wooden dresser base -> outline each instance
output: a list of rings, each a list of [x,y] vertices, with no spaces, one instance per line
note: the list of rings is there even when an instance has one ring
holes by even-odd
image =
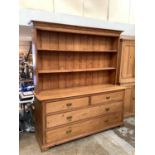
[[[36,132],[36,136],[40,145],[41,151],[45,151],[51,147],[57,145],[74,140],[80,138],[93,134],[118,126],[122,125],[123,121],[124,96],[125,92],[123,87],[114,87],[115,89],[108,91],[104,89],[101,92],[101,88],[96,86],[96,93],[93,92],[89,93],[90,89],[83,94],[83,96],[78,96],[56,99],[51,100],[39,101],[36,97],[35,110]],[[85,87],[80,89],[83,93],[82,89],[85,89]]]

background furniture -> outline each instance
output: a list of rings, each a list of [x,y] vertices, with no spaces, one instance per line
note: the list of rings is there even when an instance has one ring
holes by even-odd
[[[120,85],[124,86],[126,87],[125,94],[125,99],[124,112],[124,116],[129,116],[134,115],[135,109],[135,41],[132,39],[121,39],[121,44],[120,48],[121,48],[120,62],[121,62],[120,66],[120,70],[119,81]]]
[[[121,31],[101,29],[86,27],[73,26],[53,23],[48,23],[33,21],[33,53],[34,73],[35,95],[36,99],[35,108],[36,134],[42,151],[47,149],[52,146],[59,144],[78,138],[102,131],[106,129],[120,125],[123,123],[124,87],[116,85],[118,80],[119,68],[118,60],[119,48],[119,39]]]

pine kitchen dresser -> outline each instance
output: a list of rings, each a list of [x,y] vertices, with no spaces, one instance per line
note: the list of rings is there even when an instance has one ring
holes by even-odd
[[[79,138],[103,131],[110,128],[122,125],[123,121],[124,93],[126,89],[122,86],[117,85],[117,81],[119,70],[119,40],[121,31],[86,27],[75,26],[37,21],[32,21],[33,29],[33,43],[32,47],[33,51],[34,76],[35,92],[35,113],[36,135],[42,151],[46,150],[50,147]]]

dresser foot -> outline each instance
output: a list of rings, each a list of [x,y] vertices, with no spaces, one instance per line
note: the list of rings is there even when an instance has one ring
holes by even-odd
[[[49,148],[47,147],[41,147],[41,152],[44,152],[49,150]]]

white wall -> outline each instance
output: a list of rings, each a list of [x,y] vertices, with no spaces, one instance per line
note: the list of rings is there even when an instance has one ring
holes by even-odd
[[[135,0],[20,0],[20,8],[31,9],[50,12],[57,13],[72,15],[88,17],[96,19],[99,19],[107,21],[112,21],[117,22],[130,24],[130,20],[131,18],[133,24],[134,22],[134,13],[133,15],[134,10],[134,6]]]
[[[69,24],[73,25],[77,25],[95,27],[113,29],[117,29],[122,30],[125,32],[121,35],[127,35],[134,36],[134,0],[20,0],[20,30],[23,34],[19,36],[21,40],[27,39],[31,39],[30,33],[31,29],[24,26],[28,26],[29,21],[32,20],[39,20],[53,22]]]

